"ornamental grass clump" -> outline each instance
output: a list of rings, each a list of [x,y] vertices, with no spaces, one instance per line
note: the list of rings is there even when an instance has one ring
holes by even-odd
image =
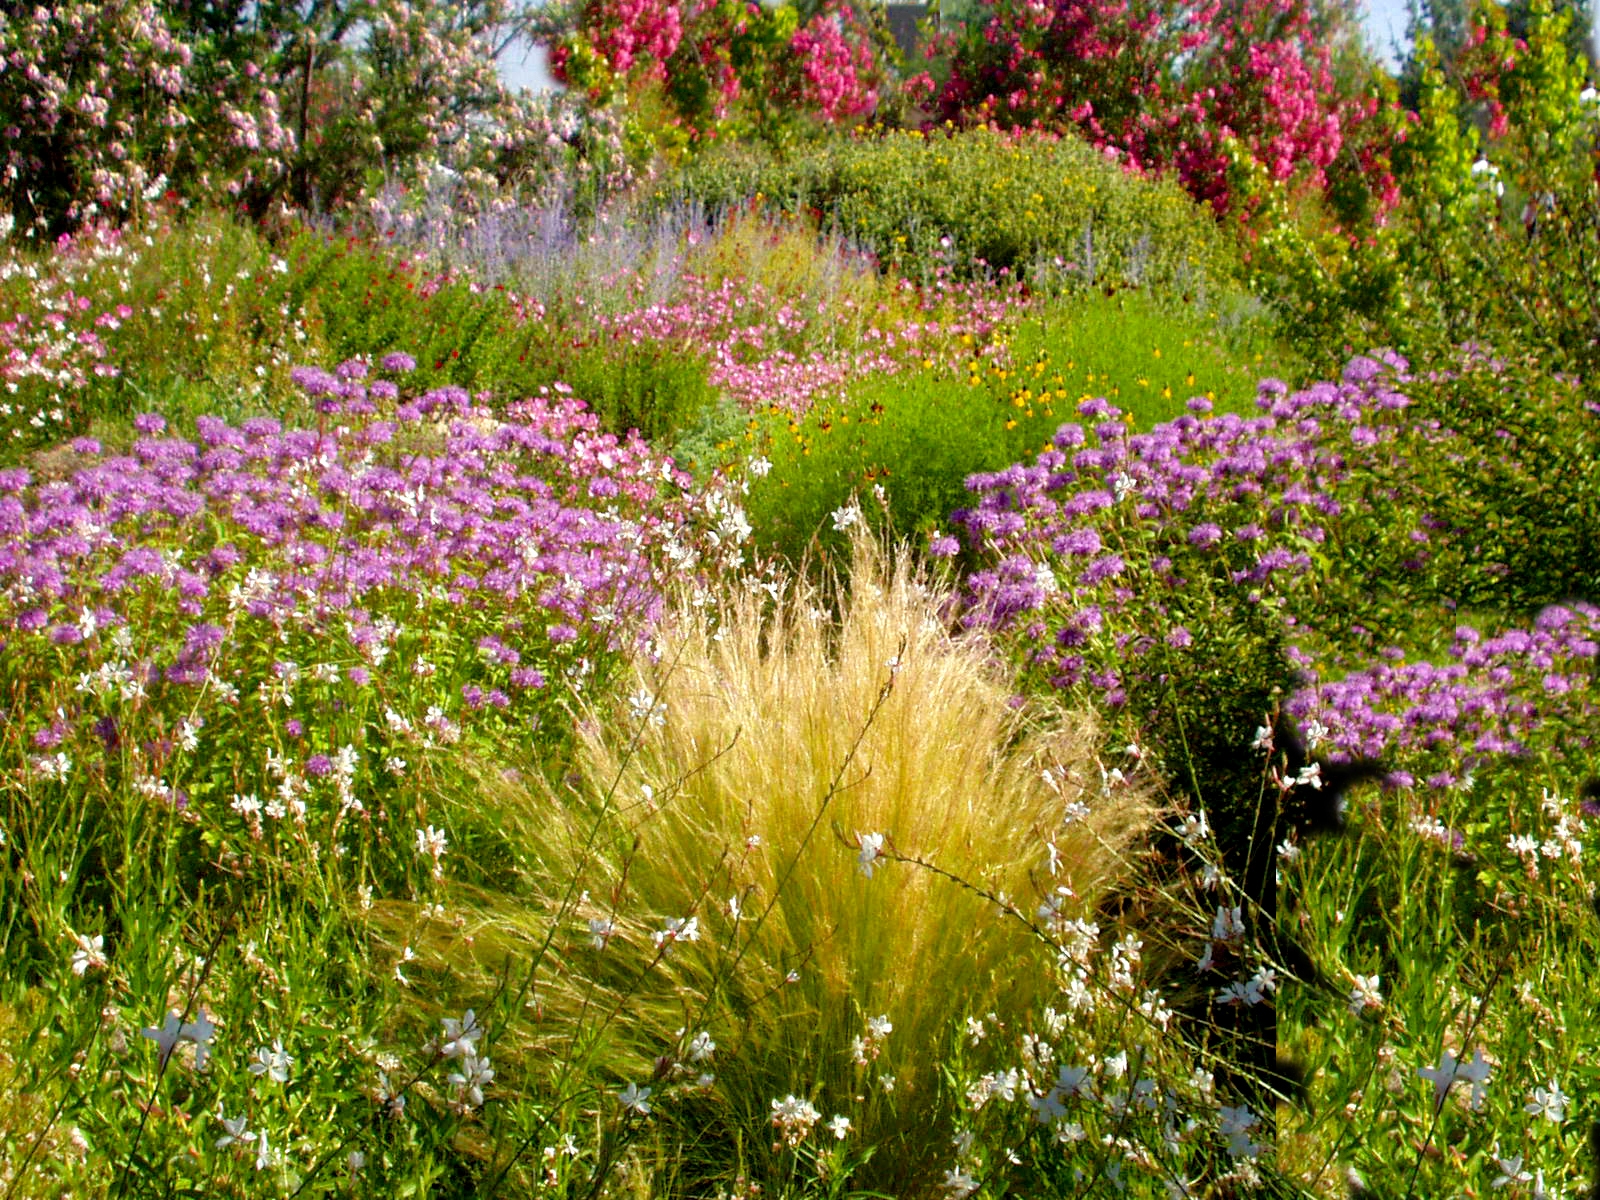
[[[801,584],[735,593],[716,605],[676,604],[651,657],[637,659],[616,721],[587,727],[578,757],[588,792],[609,804],[590,862],[558,858],[557,878],[583,870],[594,946],[571,960],[574,972],[628,976],[621,962],[666,955],[678,991],[651,1004],[632,1035],[707,1074],[705,1096],[672,1112],[684,1146],[741,1146],[758,1178],[780,1181],[838,1141],[855,1185],[914,1195],[936,1178],[929,1145],[947,1136],[953,1109],[937,1072],[959,1039],[959,1017],[1051,992],[1051,948],[982,894],[1025,898],[1049,892],[1085,907],[1126,875],[1125,851],[1152,811],[1134,788],[1102,792],[1092,722],[1048,708],[1015,705],[1013,685],[979,642],[950,635],[940,615],[947,598],[859,532],[852,545],[851,588],[833,616],[821,591]],[[801,1129],[802,1102],[848,1121],[848,1139]],[[708,1031],[717,1053],[700,1066],[680,1029]],[[570,811],[555,845],[577,853],[584,816]]]

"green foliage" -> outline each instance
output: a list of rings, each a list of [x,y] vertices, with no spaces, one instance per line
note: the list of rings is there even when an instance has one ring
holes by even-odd
[[[0,458],[30,455],[78,432],[110,430],[136,412],[158,408],[175,417],[207,413],[228,418],[295,411],[298,401],[284,368],[319,355],[319,342],[308,330],[287,262],[275,254],[267,236],[229,218],[209,213],[135,232],[91,228],[46,250],[22,241],[0,250],[0,298],[17,316],[0,338],[13,348],[0,372],[7,385],[6,404],[0,407]],[[90,343],[102,348],[92,364],[84,348]],[[56,326],[38,323],[43,314],[59,314]]]
[[[1412,386],[1412,395],[1420,409],[1459,435],[1451,454],[1418,459],[1435,518],[1464,542],[1465,561],[1450,572],[1449,593],[1462,602],[1526,611],[1574,597],[1600,599],[1600,418],[1591,391],[1534,359],[1501,360],[1472,355],[1458,367]]]
[[[1351,230],[1332,228],[1317,213],[1293,212],[1280,190],[1261,183],[1253,191],[1263,209],[1254,222],[1260,237],[1251,247],[1251,283],[1279,312],[1283,329],[1320,372],[1332,372],[1349,354],[1380,345],[1398,349],[1412,360],[1450,370],[1459,346],[1470,341],[1511,356],[1539,355],[1548,371],[1573,374],[1591,388],[1600,373],[1592,316],[1600,290],[1600,191],[1594,168],[1600,144],[1600,94],[1584,85],[1586,65],[1568,44],[1568,13],[1553,10],[1551,0],[1534,0],[1527,13],[1526,46],[1513,40],[1499,5],[1486,5],[1475,14],[1484,34],[1451,66],[1427,37],[1420,39],[1412,60],[1414,110],[1395,125],[1392,161],[1400,203],[1382,227]]]
[[[507,402],[564,384],[599,416],[605,428],[621,433],[636,428],[647,440],[669,442],[715,401],[703,358],[692,347],[653,340],[639,340],[599,330],[579,311],[550,323],[567,327],[556,334],[502,288],[487,288],[464,275],[436,274],[367,243],[308,234],[300,236],[284,251],[293,268],[293,299],[311,315],[308,323],[331,361],[404,349],[418,360],[417,378],[429,386],[460,386]]]
[[[1280,1159],[1308,1180],[1353,1166],[1371,1189],[1426,1194],[1458,1187],[1469,1177],[1490,1185],[1520,1170],[1539,1175],[1551,1192],[1587,1187],[1591,1168],[1581,1133],[1597,1080],[1583,1049],[1595,1036],[1590,965],[1597,950],[1590,871],[1565,857],[1577,843],[1561,843],[1555,829],[1573,830],[1580,764],[1553,765],[1540,756],[1480,774],[1474,785],[1444,797],[1427,813],[1399,796],[1364,804],[1350,836],[1311,844],[1284,869],[1280,927],[1295,931],[1312,955],[1316,975],[1304,984],[1285,988],[1280,1003],[1284,1051],[1302,1065],[1310,1085],[1304,1105],[1280,1110]],[[1480,1088],[1463,1079],[1440,1097],[1420,1071],[1437,1069],[1446,1050],[1465,1062],[1477,1054],[1490,1066]],[[1558,857],[1530,860],[1508,848],[1511,835],[1550,845]],[[1535,1094],[1556,1085],[1569,1100],[1559,1118],[1541,1114]],[[1371,1003],[1355,1000],[1358,981]]]
[[[679,183],[688,194],[715,205],[732,205],[755,193],[782,210],[816,212],[823,224],[869,248],[884,264],[915,278],[931,278],[941,264],[979,275],[1007,272],[1013,279],[1043,278],[1050,286],[1073,290],[1102,285],[1147,287],[1161,294],[1211,296],[1233,270],[1230,252],[1211,218],[1193,204],[1177,186],[1132,178],[1082,141],[1008,136],[982,129],[970,131],[888,132],[873,137],[841,137],[776,158],[751,147],[730,146],[707,152],[685,167]]]

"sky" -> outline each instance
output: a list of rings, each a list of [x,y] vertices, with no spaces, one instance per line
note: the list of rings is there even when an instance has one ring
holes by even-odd
[[[1391,65],[1395,65],[1394,47],[1404,41],[1407,18],[1406,0],[1366,0],[1363,5],[1365,26],[1372,49]],[[544,52],[536,47],[512,46],[501,58],[501,73],[510,86],[546,90],[553,86],[545,67]]]

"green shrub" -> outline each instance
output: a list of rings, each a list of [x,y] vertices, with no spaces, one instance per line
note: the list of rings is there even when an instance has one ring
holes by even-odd
[[[1452,580],[1451,594],[1461,602],[1526,611],[1573,597],[1600,600],[1600,405],[1579,381],[1556,374],[1539,358],[1499,359],[1468,352],[1450,369],[1413,381],[1408,392],[1421,411],[1458,435],[1450,452],[1428,460],[1435,481],[1433,517],[1438,528],[1450,530],[1467,554],[1465,564]]]
[[[757,195],[784,211],[814,211],[826,226],[861,243],[884,262],[913,277],[930,277],[941,264],[966,272],[1008,272],[1013,279],[1039,275],[1057,288],[1142,285],[1164,294],[1205,294],[1231,274],[1230,252],[1212,220],[1175,186],[1131,178],[1086,144],[1073,139],[1009,138],[987,130],[923,133],[896,131],[875,137],[839,138],[775,159],[752,147],[735,146],[702,155],[685,167],[679,186],[710,206],[736,206]]]

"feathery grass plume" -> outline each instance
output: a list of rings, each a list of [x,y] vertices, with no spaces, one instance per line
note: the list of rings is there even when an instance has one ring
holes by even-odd
[[[1086,716],[1017,708],[1011,684],[979,642],[953,638],[940,618],[946,598],[858,529],[852,545],[851,586],[832,618],[822,591],[799,583],[773,596],[753,589],[710,607],[685,598],[661,638],[659,659],[634,664],[628,720],[592,723],[580,736],[578,763],[591,791],[615,802],[585,885],[596,905],[611,904],[620,934],[592,968],[615,973],[626,956],[659,963],[677,988],[673,1002],[642,1003],[630,1032],[679,1057],[696,1029],[709,1029],[717,1044],[714,1088],[676,1110],[691,1156],[739,1139],[756,1173],[784,1170],[786,1150],[766,1157],[774,1099],[792,1095],[849,1118],[862,1146],[877,1149],[851,1183],[905,1196],[933,1186],[931,1147],[948,1136],[949,1097],[941,1093],[937,1068],[951,1056],[962,1015],[997,1007],[1019,1012],[1051,988],[1050,949],[976,892],[898,858],[918,858],[1032,910],[1039,893],[1066,885],[1087,905],[1126,870],[1122,852],[1151,816],[1149,803],[1124,791],[1100,802],[1094,726]],[[694,915],[704,936],[663,956],[647,930]],[[582,845],[585,814],[568,810],[550,846]],[[887,1016],[893,1032],[875,1037],[868,1021]],[[1084,802],[1089,815],[1067,821],[1067,805]],[[867,864],[879,833],[884,856]]]

